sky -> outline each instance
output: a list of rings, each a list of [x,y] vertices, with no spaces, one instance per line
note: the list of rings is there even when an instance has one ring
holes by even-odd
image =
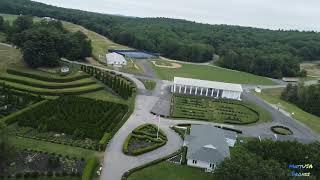
[[[120,15],[142,17],[163,17],[183,19],[204,23],[215,24],[222,24],[248,26],[271,29],[286,29],[314,31],[320,31],[320,0],[233,0],[33,0],[36,1],[41,2],[62,7],[85,10],[88,11]]]

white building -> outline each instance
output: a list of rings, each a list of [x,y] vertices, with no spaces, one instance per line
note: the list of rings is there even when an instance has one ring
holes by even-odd
[[[241,100],[241,94],[243,91],[242,86],[239,84],[228,83],[212,81],[201,80],[195,79],[178,77],[174,77],[174,83],[172,87],[171,88],[171,92],[174,93],[186,94],[204,96],[212,97],[217,98],[226,98],[230,99]]]
[[[218,164],[220,164],[225,158],[230,157],[229,147],[233,147],[235,143],[237,137],[236,133],[220,129],[210,125],[192,125],[191,128],[190,135],[187,135],[183,145],[188,147],[187,152],[187,165],[191,166],[205,169],[205,171],[209,172],[214,171]]]
[[[117,53],[113,52],[114,53],[110,53],[106,54],[106,60],[108,65],[119,66],[121,67],[122,66],[127,64],[127,62],[125,58],[121,55]]]

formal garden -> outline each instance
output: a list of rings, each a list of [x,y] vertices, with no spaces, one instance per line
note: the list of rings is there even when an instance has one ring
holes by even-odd
[[[46,141],[89,149],[96,150],[103,150],[105,143],[112,137],[111,133],[116,126],[121,122],[129,108],[125,105],[79,97],[69,96],[61,97],[54,100],[44,100],[41,105],[12,117],[6,118],[4,122],[10,124],[9,129],[10,133],[22,137]]]
[[[86,93],[98,91],[105,88],[89,77],[91,76],[81,71],[80,70],[65,76],[62,76],[58,73],[50,73],[43,71],[37,71],[31,70],[27,68],[18,68],[12,69],[8,68],[7,71],[0,76],[0,83],[6,83],[4,84],[14,90],[26,92],[39,95],[51,96],[70,95],[78,95]]]
[[[152,151],[166,144],[167,140],[167,137],[164,132],[160,129],[157,137],[157,126],[150,124],[143,124],[132,131],[132,132],[126,139],[123,146],[123,152],[128,155],[132,155],[135,156],[148,152]]]
[[[22,150],[16,150],[14,158],[7,163],[7,165],[0,169],[0,179],[5,177],[26,178],[36,178],[41,176],[56,177],[79,177],[82,173],[86,164],[84,159],[80,159],[73,157],[66,156],[59,154],[40,151],[36,151],[28,149],[24,149]]]
[[[187,119],[194,119],[199,120],[210,121],[219,123],[242,124],[249,124],[258,122],[259,120],[266,121],[269,119],[269,115],[263,109],[251,104],[241,101],[230,100],[224,99],[216,99],[204,97],[191,96],[181,95],[174,95],[172,99],[171,116],[174,118],[178,119],[182,118]]]
[[[30,94],[26,93],[17,92],[12,90],[8,88],[3,84],[1,84],[0,87],[0,119],[3,117],[7,116],[28,106],[37,102],[41,101],[43,99],[39,96],[34,96]]]

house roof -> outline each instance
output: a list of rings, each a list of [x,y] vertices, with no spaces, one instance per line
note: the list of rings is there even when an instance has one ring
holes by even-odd
[[[243,92],[242,86],[239,84],[228,83],[213,81],[202,80],[196,79],[186,78],[178,77],[174,77],[174,84],[186,85],[189,86],[200,87],[217,89],[226,90],[232,91]]]
[[[212,163],[218,163],[224,160],[225,158],[230,156],[229,148],[228,144],[225,139],[225,135],[223,130],[220,129],[210,125],[192,125],[190,135],[187,136],[186,139],[188,143],[187,159],[197,160]]]

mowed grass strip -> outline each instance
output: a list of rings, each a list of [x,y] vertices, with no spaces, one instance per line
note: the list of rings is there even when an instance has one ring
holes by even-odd
[[[104,89],[104,86],[97,84],[72,88],[58,89],[47,89],[34,87],[21,84],[7,81],[0,80],[0,83],[4,83],[12,89],[20,91],[27,92],[34,94],[43,95],[53,96],[66,95],[80,95],[80,94],[92,92]]]
[[[0,74],[2,74],[6,72],[7,67],[12,66],[23,66],[22,56],[19,50],[11,47],[0,44]]]
[[[12,68],[7,69],[7,73],[13,75],[27,77],[38,80],[52,82],[58,82],[62,83],[65,82],[69,82],[86,78],[88,78],[91,76],[83,72],[79,71],[74,72],[69,75],[65,76],[62,76],[58,74],[54,73],[50,73],[39,70],[37,70],[25,67],[14,67],[14,69]]]
[[[57,89],[72,88],[96,84],[96,82],[90,78],[87,78],[74,81],[65,83],[60,83],[50,82],[38,80],[31,78],[13,75],[7,74],[3,74],[5,75],[0,76],[0,80],[2,80],[10,82],[17,83],[29,86],[40,88],[53,89]]]
[[[276,83],[269,79],[265,77],[255,75],[248,73],[237,71],[225,69],[223,68],[206,65],[199,65],[180,63],[183,66],[180,68],[172,69],[161,67],[156,66],[151,63],[158,76],[162,79],[167,80],[173,80],[174,77],[181,77],[198,79],[214,81],[218,81],[231,83],[248,84],[271,85],[275,85]],[[157,64],[167,64],[167,61],[162,62],[156,61]]]
[[[295,105],[281,99],[281,93],[283,90],[283,88],[275,88],[273,89],[266,89],[261,92],[263,93],[255,93],[255,94],[271,104],[278,105],[280,104],[280,107],[289,113],[294,113],[292,117],[308,126],[310,128],[314,130],[315,132],[320,133],[320,117],[311,114],[305,111],[304,111]]]
[[[128,180],[157,180],[161,179],[166,180],[196,180],[194,179],[203,180],[214,180],[214,174],[212,173],[205,173],[203,169],[195,168],[184,165],[179,165],[171,163],[165,161],[143,169],[133,173],[133,174],[129,176]]]

